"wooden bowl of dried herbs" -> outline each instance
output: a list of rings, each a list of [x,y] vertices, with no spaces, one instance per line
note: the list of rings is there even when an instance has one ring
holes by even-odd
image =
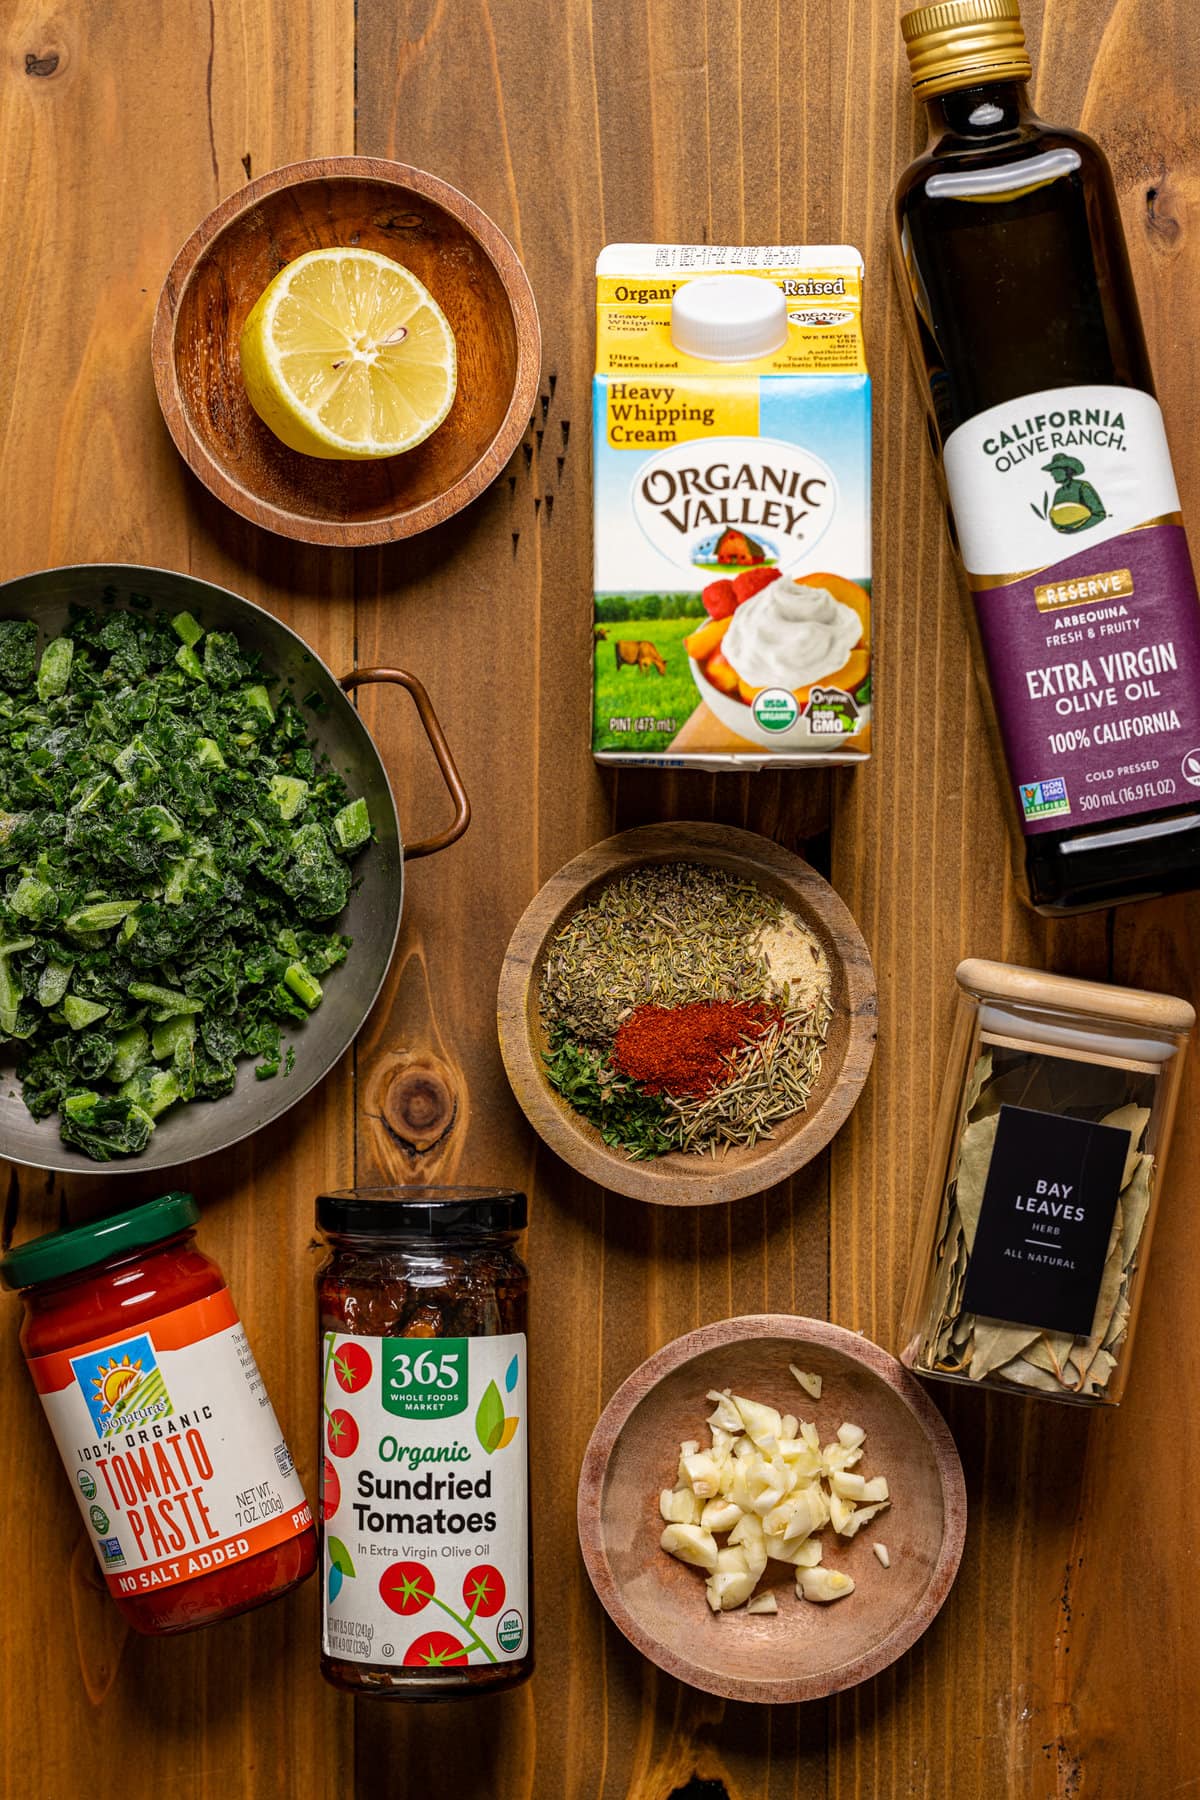
[[[673,823],[640,827],[601,842],[568,863],[536,895],[517,926],[506,953],[498,997],[499,1042],[513,1091],[537,1133],[573,1168],[611,1191],[662,1205],[726,1203],[763,1190],[794,1174],[826,1146],[854,1106],[869,1071],[876,1038],[876,986],[866,943],[841,899],[810,864],[766,838],[719,824]]]

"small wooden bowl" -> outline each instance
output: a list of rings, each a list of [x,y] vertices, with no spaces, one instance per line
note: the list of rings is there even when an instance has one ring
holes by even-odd
[[[185,243],[166,278],[156,310],[152,342],[154,376],[161,408],[177,448],[201,481],[235,512],[283,536],[324,545],[363,546],[405,538],[442,522],[475,498],[495,479],[521,440],[535,403],[540,367],[540,331],[531,285],[508,239],[469,199],[439,178],[406,165],[364,157],[337,157],[291,164],[256,179],[215,208]],[[448,316],[458,347],[458,391],[444,424],[412,451],[376,462],[325,461],[294,452],[280,443],[252,410],[242,381],[238,346],[242,326],[256,299],[282,267],[307,250],[339,246],[367,247],[403,263],[427,286]]]
[[[763,1190],[791,1176],[824,1148],[851,1112],[869,1072],[876,1040],[876,987],[868,949],[849,911],[831,886],[806,862],[763,836],[715,823],[677,823],[643,826],[604,840],[568,863],[542,887],[518,923],[507,950],[498,993],[498,1026],[502,1054],[511,1086],[531,1125],[564,1161],[605,1188],[641,1200],[670,1205],[696,1205],[728,1202]],[[749,879],[784,902],[822,941],[831,967],[833,1014],[819,1077],[805,1111],[784,1122],[754,1147],[731,1149],[722,1158],[676,1153],[639,1163],[604,1144],[598,1131],[555,1092],[546,1079],[543,1056],[548,1044],[538,1005],[542,970],[553,939],[569,917],[615,877],[648,863],[680,860],[710,865]]]
[[[924,1389],[892,1356],[858,1335],[823,1321],[763,1314],[724,1321],[680,1337],[643,1363],[619,1388],[597,1423],[584,1457],[578,1492],[578,1530],[584,1561],[598,1597],[615,1624],[642,1654],[677,1679],[724,1699],[793,1704],[840,1692],[879,1673],[911,1647],[938,1614],[957,1573],[966,1531],[966,1495],[961,1465],[949,1430]],[[750,1615],[742,1608],[717,1616],[708,1608],[703,1573],[660,1550],[659,1490],[674,1485],[679,1443],[689,1438],[709,1443],[707,1390],[727,1388],[816,1422],[824,1443],[849,1419],[867,1431],[862,1470],[887,1476],[893,1504],[847,1543],[825,1527],[823,1565],[850,1573],[857,1587],[846,1599],[823,1605],[796,1598],[793,1568],[771,1561],[756,1591],[776,1591],[777,1615]],[[822,1399],[814,1403],[789,1374],[789,1362],[823,1378]],[[891,1565],[884,1570],[872,1551],[874,1540],[887,1544]]]

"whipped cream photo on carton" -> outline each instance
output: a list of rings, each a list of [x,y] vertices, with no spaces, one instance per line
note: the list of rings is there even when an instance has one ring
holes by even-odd
[[[598,762],[732,769],[855,763],[869,756],[871,729],[870,598],[870,393],[861,326],[863,260],[852,247],[739,247],[623,244],[606,246],[597,260],[597,359],[594,386],[594,606],[593,749]]]

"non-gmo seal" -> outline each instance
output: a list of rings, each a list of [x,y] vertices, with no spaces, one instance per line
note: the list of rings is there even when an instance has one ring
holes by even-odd
[[[496,1634],[498,1646],[502,1651],[511,1654],[517,1651],[524,1641],[525,1629],[523,1617],[519,1610],[512,1608],[504,1613],[498,1623]]]
[[[794,725],[799,716],[799,706],[795,696],[790,690],[779,688],[767,688],[757,695],[752,706],[752,715],[757,725],[767,732],[782,733]]]

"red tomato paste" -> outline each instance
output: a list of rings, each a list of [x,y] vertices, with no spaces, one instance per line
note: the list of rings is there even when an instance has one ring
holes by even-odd
[[[149,1635],[180,1632],[211,1624],[271,1600],[309,1577],[316,1564],[313,1518],[219,1267],[193,1245],[198,1209],[190,1195],[172,1194],[127,1212],[23,1243],[0,1260],[0,1280],[21,1292],[27,1313],[20,1333],[23,1350],[108,1588],[128,1624]]]

